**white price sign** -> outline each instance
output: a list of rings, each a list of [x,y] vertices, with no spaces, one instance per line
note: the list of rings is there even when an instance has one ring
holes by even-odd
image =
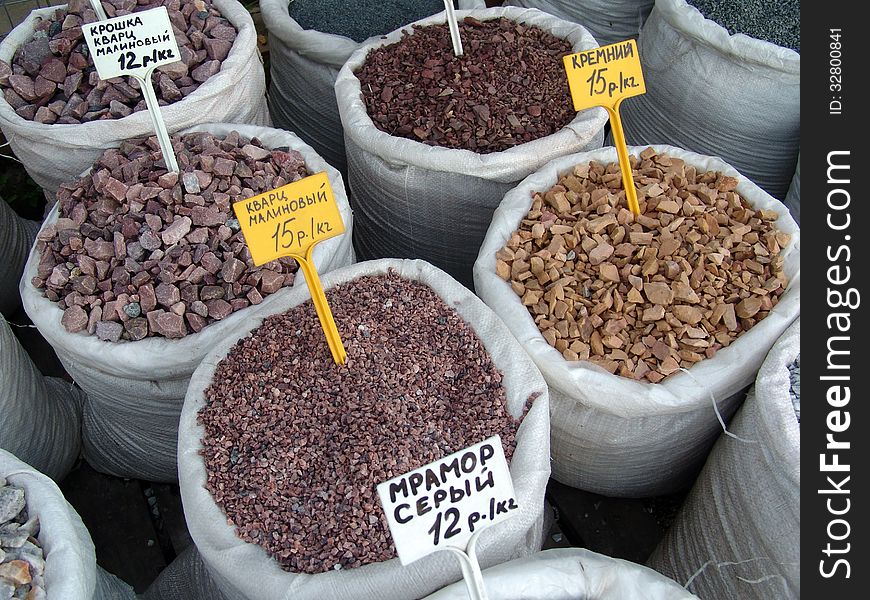
[[[379,484],[377,489],[401,563],[407,565],[431,553],[451,547],[464,550],[474,534],[513,516],[519,507],[516,503],[512,481],[499,436],[494,436],[479,443],[415,470]]]
[[[100,79],[109,79],[124,75],[132,75],[144,79],[154,67],[177,62],[181,59],[167,10],[163,5],[156,8],[83,25],[82,30]]]

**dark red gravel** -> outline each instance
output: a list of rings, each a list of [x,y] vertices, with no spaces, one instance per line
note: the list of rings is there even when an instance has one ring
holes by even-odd
[[[376,492],[376,484],[500,433],[508,459],[512,455],[519,422],[507,412],[502,377],[473,330],[426,285],[391,274],[360,278],[328,290],[327,296],[348,354],[347,364],[339,367],[332,360],[311,301],[268,319],[249,336],[237,342],[217,367],[198,418],[205,429],[202,452],[207,472],[207,487],[243,540],[263,546],[287,571],[317,573],[337,568],[350,568],[394,558],[395,552]]]
[[[499,151],[552,134],[567,125],[576,114],[572,107],[562,57],[573,52],[570,44],[536,27],[523,25],[505,18],[482,22],[468,17],[459,26],[465,54],[460,59],[454,56],[447,24],[414,28],[414,34],[407,34],[398,42],[372,50],[363,65],[355,74],[359,80],[366,108],[376,127],[387,133],[442,147],[471,150],[481,154]]]

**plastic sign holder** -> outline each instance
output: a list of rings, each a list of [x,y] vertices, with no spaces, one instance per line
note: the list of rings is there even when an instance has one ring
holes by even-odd
[[[486,600],[487,596],[476,554],[476,545],[482,531],[513,516],[519,508],[515,500],[512,479],[504,454],[500,436],[496,435],[420,468],[393,478],[378,485],[377,490],[401,564],[406,565],[437,551],[446,550],[457,556],[471,600]]]
[[[298,263],[308,284],[310,294],[334,361],[338,364],[345,364],[347,356],[312,258],[315,245],[319,242],[341,234],[346,230],[326,172],[321,172],[259,195],[233,203],[233,207],[255,265],[259,266],[281,257],[292,256]]]
[[[609,115],[614,142],[618,155],[623,184],[629,209],[636,215],[640,214],[636,191],[633,180],[624,133],[618,108],[624,99],[646,93],[636,41],[632,39],[565,56],[563,60],[575,110],[579,111],[596,106],[604,107]]]
[[[462,57],[464,53],[457,21],[456,18],[452,0],[444,0],[444,4],[446,13],[446,18],[450,33],[454,53],[456,57]]]
[[[166,7],[160,7],[83,25],[82,30],[99,77],[105,80],[123,76],[132,76],[139,82],[161,149],[168,171],[179,172],[177,161],[151,81],[151,76],[155,68],[180,61],[180,54]]]

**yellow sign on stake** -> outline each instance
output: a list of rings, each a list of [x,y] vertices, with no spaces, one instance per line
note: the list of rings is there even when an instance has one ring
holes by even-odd
[[[608,111],[614,141],[618,154],[623,183],[629,208],[637,216],[640,212],[619,111],[619,106],[624,99],[646,93],[646,89],[635,39],[620,42],[592,49],[564,57],[564,63],[575,110],[579,111],[596,106],[602,106]]]
[[[312,259],[314,247],[318,242],[342,234],[345,228],[326,173],[321,172],[265,193],[232,204],[255,265],[259,266],[281,257],[290,256],[297,260],[308,284],[313,303],[325,334],[334,361],[338,364],[345,364],[347,356]]]

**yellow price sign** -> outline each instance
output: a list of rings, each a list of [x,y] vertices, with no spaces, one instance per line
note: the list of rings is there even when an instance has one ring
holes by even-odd
[[[625,139],[619,112],[619,106],[624,99],[646,93],[646,89],[636,42],[634,39],[620,42],[565,56],[563,60],[575,110],[579,111],[596,106],[602,106],[608,111],[614,140],[619,158],[621,172],[628,206],[636,216],[640,212],[630,166]]]
[[[622,99],[646,93],[645,85],[635,39],[612,44],[563,57],[575,110],[579,111],[595,106],[614,106]]]
[[[233,207],[255,265],[259,266],[281,257],[290,256],[297,260],[309,286],[310,293],[334,360],[339,364],[343,364],[347,357],[312,259],[314,247],[318,242],[340,235],[346,230],[326,172],[321,172],[268,192],[236,202]]]
[[[321,172],[268,192],[236,202],[233,206],[255,264],[259,266],[283,256],[304,256],[307,250],[318,242],[344,233],[344,225],[326,173]]]

